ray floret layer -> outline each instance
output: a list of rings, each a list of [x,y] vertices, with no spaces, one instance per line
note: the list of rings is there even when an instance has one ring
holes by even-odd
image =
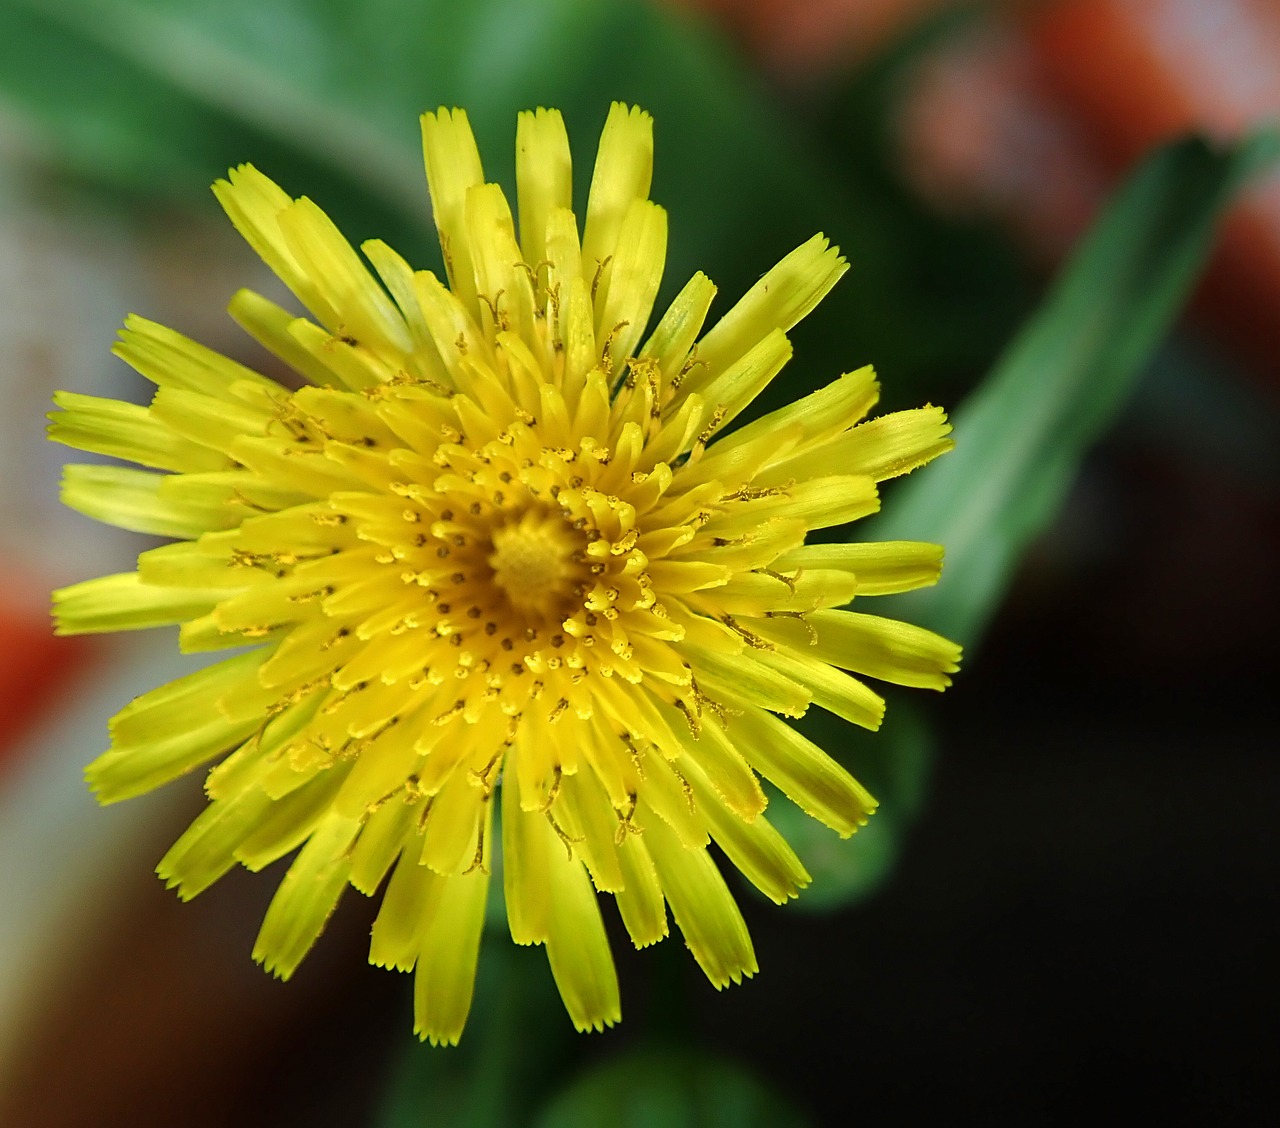
[[[414,269],[381,242],[353,249],[314,202],[293,198],[252,166],[235,168],[214,189],[233,224],[309,312],[301,318],[248,291],[232,300],[234,317],[303,381],[293,392],[155,323],[130,317],[115,351],[157,387],[148,408],[61,392],[49,433],[63,443],[139,465],[68,467],[65,502],[97,520],[175,540],[141,555],[135,572],[89,580],[55,593],[56,627],[66,634],[178,624],[183,649],[236,653],[134,700],[111,722],[111,748],[88,768],[89,782],[104,803],[137,794],[204,768],[209,805],[160,862],[161,877],[188,898],[238,864],[256,869],[293,854],[253,953],[282,978],[295,970],[348,887],[382,898],[369,958],[415,974],[416,1031],[433,1042],[456,1043],[468,1014],[493,861],[502,852],[502,894],[514,942],[543,945],[572,1022],[582,1031],[614,1024],[622,1010],[600,902],[612,898],[637,948],[678,931],[717,988],[757,971],[745,923],[709,845],[775,902],[796,897],[810,876],[768,819],[762,778],[842,836],[864,824],[876,802],[836,761],[785,723],[815,705],[874,730],[885,706],[863,677],[941,690],[957,667],[959,648],[923,629],[864,613],[861,598],[935,583],[942,550],[922,543],[807,544],[807,534],[876,512],[879,481],[914,470],[950,447],[945,415],[933,407],[867,420],[878,390],[871,368],[856,369],[802,400],[725,433],[790,360],[788,332],[840,278],[846,263],[820,235],[790,253],[712,327],[706,322],[715,287],[699,273],[655,316],[666,251],[666,213],[649,199],[654,123],[642,111],[615,104],[603,129],[583,225],[573,216],[569,144],[558,112],[523,113],[517,128],[517,207],[486,179],[465,113],[445,109],[422,117],[426,171],[446,277]]]

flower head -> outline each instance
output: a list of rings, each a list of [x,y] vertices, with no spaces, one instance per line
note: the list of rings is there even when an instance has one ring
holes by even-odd
[[[253,955],[282,978],[295,970],[348,886],[383,897],[370,944],[373,963],[415,972],[416,1029],[431,1041],[456,1042],[466,1021],[491,876],[499,859],[511,938],[545,947],[564,1002],[578,1029],[599,1028],[620,1018],[619,992],[596,893],[610,893],[637,948],[668,934],[667,908],[708,978],[719,988],[757,970],[745,924],[708,844],[779,904],[810,881],[801,863],[767,819],[760,776],[843,836],[863,825],[875,802],[841,767],[776,715],[799,716],[813,703],[867,729],[880,725],[883,699],[850,673],[940,690],[956,667],[958,648],[924,629],[842,608],[852,599],[934,583],[942,550],[922,543],[806,543],[806,534],[873,513],[880,480],[908,472],[949,448],[944,413],[932,407],[862,421],[878,395],[873,372],[863,367],[787,407],[728,430],[791,357],[787,333],[844,273],[845,261],[818,235],[783,259],[707,333],[702,330],[716,287],[697,273],[646,333],[665,262],[666,213],[649,199],[653,122],[642,112],[615,104],[603,129],[581,238],[571,207],[570,151],[559,113],[522,113],[517,130],[518,217],[484,173],[465,114],[443,110],[422,118],[426,171],[448,284],[374,240],[362,246],[379,283],[314,202],[292,198],[251,166],[236,169],[214,189],[234,225],[312,314],[299,318],[249,291],[234,296],[232,316],[305,382],[294,392],[157,324],[131,317],[115,351],[159,387],[149,408],[62,392],[51,437],[151,468],[68,466],[63,497],[71,507],[114,525],[177,539],[140,555],[136,572],[93,579],[56,593],[56,620],[64,633],[179,625],[183,650],[237,653],[135,699],[111,721],[112,746],[87,771],[102,802],[139,794],[209,762],[207,808],[159,863],[162,878],[190,898],[239,863],[255,870],[297,850],[264,920]]]

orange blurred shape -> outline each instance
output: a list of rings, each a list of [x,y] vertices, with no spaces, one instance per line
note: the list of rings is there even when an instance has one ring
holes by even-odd
[[[1061,0],[1033,10],[1025,26],[1049,84],[1089,131],[1114,169],[1128,165],[1150,146],[1193,128],[1221,141],[1232,141],[1260,122],[1280,123],[1280,5],[1273,0]],[[1205,293],[1213,312],[1251,356],[1272,368],[1280,342],[1280,171],[1273,170],[1249,187],[1225,224],[1220,247]]]
[[[1052,266],[1070,250],[1106,197],[1108,177],[1086,137],[1046,85],[1037,58],[1025,39],[1010,27],[983,20],[922,58],[914,67],[899,101],[895,131],[905,179],[940,213],[964,220],[996,218],[1043,266]]]
[[[20,739],[42,712],[53,707],[61,694],[68,693],[93,649],[88,639],[54,637],[47,608],[47,596],[43,590],[0,569],[0,782]]]
[[[809,77],[866,56],[904,27],[915,25],[935,10],[956,5],[964,0],[683,0],[689,6],[708,11],[737,32],[751,52],[770,69],[797,78]]]

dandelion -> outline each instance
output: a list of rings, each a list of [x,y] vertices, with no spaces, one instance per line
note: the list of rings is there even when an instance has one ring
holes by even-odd
[[[942,549],[921,543],[805,543],[807,535],[875,512],[878,482],[921,466],[950,447],[944,413],[933,406],[862,421],[878,396],[873,370],[863,367],[789,406],[730,429],[791,357],[787,331],[815,307],[846,267],[821,235],[791,252],[705,334],[714,285],[696,273],[646,335],[666,256],[666,213],[649,199],[653,123],[645,113],[615,104],[601,136],[581,238],[571,206],[570,148],[558,112],[522,113],[517,128],[518,215],[484,174],[465,113],[443,110],[422,117],[426,173],[448,281],[414,269],[379,240],[361,247],[378,280],[311,199],[293,199],[255,168],[240,166],[213,189],[237,229],[312,314],[309,320],[244,290],[231,300],[232,317],[302,379],[294,392],[162,326],[131,316],[115,352],[159,387],[149,407],[60,392],[51,437],[147,467],[69,465],[63,499],[91,518],[175,540],[140,554],[136,571],[82,582],[55,593],[56,624],[64,634],[178,625],[182,650],[236,653],[137,698],[111,720],[111,746],[86,771],[101,802],[136,796],[206,764],[208,806],[159,863],[158,873],[187,899],[240,863],[254,871],[297,851],[263,920],[253,956],[281,978],[295,971],[348,886],[382,900],[371,937],[371,962],[415,973],[416,1032],[433,1042],[456,1043],[469,1011],[492,874],[498,871],[512,940],[542,946],[576,1028],[601,1029],[621,1017],[617,982],[597,893],[610,894],[637,948],[665,938],[670,914],[709,980],[719,989],[758,970],[746,926],[708,844],[776,903],[788,901],[810,878],[766,816],[761,777],[842,836],[864,824],[876,803],[847,772],[784,721],[815,705],[871,730],[881,723],[883,699],[854,675],[941,690],[960,650],[925,629],[843,608],[850,600],[934,583]]]

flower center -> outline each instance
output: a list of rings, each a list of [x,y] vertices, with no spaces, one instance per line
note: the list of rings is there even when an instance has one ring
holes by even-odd
[[[494,579],[514,608],[529,615],[548,619],[560,617],[567,601],[573,597],[574,581],[580,579],[581,567],[573,558],[581,548],[581,540],[559,515],[532,509],[519,518],[496,529],[492,536],[493,551],[487,560],[494,573]]]

